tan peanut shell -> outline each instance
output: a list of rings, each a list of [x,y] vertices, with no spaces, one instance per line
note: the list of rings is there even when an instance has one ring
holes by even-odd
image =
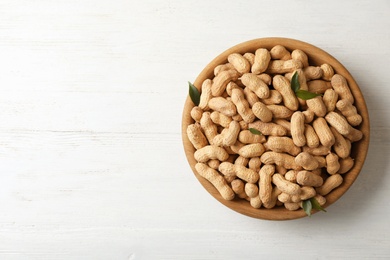
[[[325,117],[325,118],[329,125],[335,128],[340,134],[345,135],[349,134],[350,130],[351,132],[351,127],[347,121],[345,117],[335,112],[329,112]]]
[[[300,192],[300,187],[298,184],[292,183],[286,180],[282,175],[278,174],[274,174],[272,177],[272,181],[280,191],[286,193],[290,195],[298,195]]]
[[[255,54],[253,53],[248,53],[250,52],[246,53],[242,56],[248,60],[251,66],[253,65],[255,58]]]
[[[227,145],[224,145],[224,135],[225,137],[227,133],[229,129],[230,128],[225,128],[220,132],[222,133],[218,134],[213,138],[211,143],[210,144],[221,147]],[[226,150],[230,155],[231,153],[227,148]],[[234,122],[233,120],[232,122]]]
[[[301,149],[295,145],[292,139],[288,137],[269,136],[267,142],[263,144],[265,148],[274,152],[283,153],[289,153],[289,154],[294,156],[298,155],[301,151]]]
[[[229,147],[233,152],[234,154],[238,154],[238,151],[246,144],[244,144],[237,140],[235,144]]]
[[[343,116],[345,116],[349,124],[353,126],[357,126],[361,124],[362,120],[362,118],[357,112],[357,111],[356,107],[351,104],[348,100],[344,99],[339,101],[336,104],[337,109],[341,112]]]
[[[318,96],[317,97],[307,100],[306,101],[307,107],[308,105],[309,110],[313,111],[316,116],[319,117],[323,117],[326,115],[327,111],[326,107],[323,101],[322,97]]]
[[[246,123],[250,123],[254,121],[255,117],[255,115],[252,111],[249,106],[249,104],[245,98],[243,91],[240,89],[233,89],[232,92],[231,99],[234,104],[235,104],[238,113]]]
[[[266,70],[271,59],[271,58],[270,54],[268,50],[264,48],[260,48],[255,51],[255,59],[251,69],[252,73],[257,74],[263,73]]]
[[[211,92],[214,97],[221,96],[224,91],[225,91],[227,84],[231,81],[236,81],[240,75],[238,71],[234,69],[230,69],[232,70],[221,71],[213,80],[213,82],[211,88]]]
[[[233,53],[228,56],[228,60],[233,66],[240,74],[248,73],[250,71],[251,67],[251,65],[247,59],[240,54],[238,53]]]
[[[290,155],[285,153],[269,152],[264,152],[261,156],[260,158],[262,163],[265,164],[274,164],[278,166],[281,166],[287,169],[301,170],[301,166],[298,166],[295,162],[294,157]]]
[[[303,71],[305,75],[307,80],[320,79],[323,75],[323,71],[320,67],[316,66],[308,66],[303,69]]]
[[[359,130],[352,127],[350,127],[349,132],[348,134],[344,135],[344,137],[345,137],[351,141],[351,142],[355,142],[361,140],[363,137],[363,133]]]
[[[312,80],[307,83],[309,91],[318,94],[324,94],[327,89],[331,89],[332,87],[332,86],[329,82],[322,80]]]
[[[240,121],[239,122],[241,129],[242,130],[248,130],[248,123],[246,123],[246,122],[242,120]]]
[[[275,171],[280,174],[284,176],[287,172],[287,169],[284,167],[280,165],[275,165]]]
[[[303,186],[302,188],[301,186],[301,191],[299,197],[301,201],[303,201],[311,198],[315,196],[316,195],[316,191],[313,187],[309,186]]]
[[[214,76],[219,76],[217,75],[223,71],[232,70],[234,70],[234,66],[230,63],[224,63],[226,64],[221,64],[215,67],[214,70]]]
[[[247,165],[249,161],[249,159],[241,156],[239,156],[235,159],[234,164],[237,165],[247,166]]]
[[[307,124],[311,123],[313,121],[314,117],[314,112],[311,110],[306,110],[302,112],[305,117],[304,123],[305,122]]]
[[[220,166],[220,161],[216,159],[212,159],[208,161],[207,164],[210,168],[212,168],[216,170],[218,170],[219,164]]]
[[[354,163],[354,159],[350,158],[352,157],[346,157],[348,158],[340,159],[339,161],[340,167],[338,173],[342,174],[346,173],[353,167]]]
[[[287,120],[283,119],[274,119],[273,122],[276,123],[276,124],[281,126],[286,129],[287,133],[286,134],[287,136],[291,136],[291,122]]]
[[[291,72],[295,71],[294,70],[302,68],[303,66],[302,62],[298,60],[291,59],[289,60],[271,60],[269,63],[269,64],[268,68],[266,72],[270,74],[283,74]]]
[[[211,159],[217,159],[220,161],[224,161],[228,159],[229,155],[226,151],[226,150],[220,147],[212,145],[208,145],[204,147],[197,150],[194,154],[195,160],[199,162],[206,162]]]
[[[239,123],[236,121],[232,121],[229,125],[229,127],[224,129],[227,129],[223,136],[223,145],[226,146],[230,146],[235,144],[237,140],[238,134],[239,134],[241,129]]]
[[[269,89],[266,83],[265,83],[258,77],[255,74],[251,73],[244,73],[241,78],[241,82],[252,91],[260,98],[268,98],[269,96]]]
[[[264,135],[257,135],[253,134],[248,130],[243,130],[239,133],[238,138],[238,139],[241,143],[245,144],[262,143],[266,142],[266,139]]]
[[[295,111],[291,118],[291,133],[293,141],[296,146],[301,147],[305,145],[306,143],[306,139],[304,133],[305,129],[305,125],[304,122],[305,118],[302,112],[298,111]]]
[[[268,74],[267,73],[263,73],[258,75],[257,75],[262,81],[268,85],[271,85],[272,81],[272,77]]]
[[[284,105],[289,109],[295,112],[298,108],[299,103],[295,94],[291,88],[290,83],[286,77],[279,75],[277,75],[273,77],[273,85],[275,89],[279,91],[282,96]]]
[[[197,123],[193,124],[192,124],[187,127],[187,135],[190,141],[194,147],[196,149],[200,149],[208,145],[208,142],[206,138],[202,132],[200,125]]]
[[[202,83],[201,92],[199,104],[198,106],[203,110],[207,110],[209,109],[208,104],[209,101],[212,97],[211,89],[212,83],[213,82],[209,79],[207,79]]]
[[[221,126],[225,128],[229,126],[229,125],[232,120],[232,118],[221,113],[217,111],[213,111],[210,115],[211,120],[216,124]]]
[[[192,118],[195,122],[199,122],[202,116],[203,112],[203,110],[197,106],[194,106],[191,110],[190,114]]]
[[[271,121],[273,117],[274,118],[286,119],[291,117],[293,113],[293,111],[282,105],[269,105],[267,106],[268,110],[270,110],[271,114],[271,118],[270,122]],[[262,121],[264,121],[263,119]]]
[[[345,158],[349,157],[351,150],[351,142],[347,139],[342,136],[335,128],[331,127],[331,130],[335,138],[335,142],[333,146],[333,149],[337,155],[341,158]]]
[[[277,90],[271,89],[269,92],[269,97],[267,98],[262,98],[261,101],[262,102],[267,105],[269,105],[280,104],[283,100],[282,95]]]
[[[245,186],[245,192],[248,197],[253,198],[257,196],[259,196],[259,189],[257,185],[252,183],[246,183]]]
[[[249,128],[254,128],[258,130],[264,135],[280,136],[284,136],[287,134],[287,130],[282,126],[271,122],[267,123],[262,122],[259,120],[249,124]]]
[[[252,107],[254,103],[259,102],[260,99],[259,98],[254,92],[247,87],[246,87],[243,89],[244,95],[250,106],[251,107]]]
[[[265,149],[263,145],[260,143],[254,143],[256,144],[251,144],[245,145],[241,148],[239,149],[238,154],[246,158],[250,158],[260,156],[264,153]]]
[[[326,80],[327,81],[331,81],[332,76],[333,78],[334,72],[333,67],[330,65],[326,63],[325,63],[320,66],[323,72],[322,79]]]
[[[274,187],[272,191],[271,198],[270,202],[268,203],[263,203],[263,206],[266,208],[271,208],[275,207],[276,204],[277,206],[278,198],[278,197],[281,192],[277,187]]]
[[[291,54],[284,46],[280,45],[275,45],[270,51],[271,58],[274,60],[290,60],[291,58]]]
[[[342,75],[336,74],[335,73],[331,80],[331,84],[333,88],[339,96],[339,99],[345,99],[349,101],[352,105],[354,103],[354,99],[351,92],[347,82],[345,78]]]
[[[232,81],[228,83],[226,87],[226,92],[229,97],[230,95],[230,99],[232,95],[232,90],[235,89],[243,90],[234,82]]]
[[[316,133],[319,138],[322,145],[328,147],[332,146],[334,144],[335,140],[333,135],[325,119],[321,117],[319,117],[313,121],[313,127]]]
[[[309,65],[308,58],[308,57],[304,51],[297,49],[292,51],[291,56],[293,60],[298,60],[302,63],[303,67],[304,68],[308,66]]]
[[[311,125],[305,124],[305,129],[304,133],[306,140],[306,145],[310,148],[314,148],[318,147],[320,143],[319,140],[319,139],[314,129]]]
[[[202,163],[196,163],[195,167],[199,175],[206,179],[218,190],[222,197],[226,200],[230,200],[234,199],[235,195],[233,191],[228,184],[227,184],[225,179],[215,170],[207,166],[206,164]]]
[[[264,104],[261,102],[255,102],[257,103],[253,104],[252,109],[254,115],[263,122],[265,122],[266,123],[271,121],[273,116],[273,114],[269,108]],[[252,122],[247,122],[250,123]],[[253,120],[252,121],[253,123]]]
[[[326,179],[322,186],[316,188],[317,193],[323,196],[327,195],[328,194],[333,190],[342,184],[343,180],[342,176],[339,174],[336,174],[332,175]]]
[[[203,132],[207,139],[209,144],[213,144],[213,140],[216,135],[218,134],[217,130],[217,126],[215,125],[211,119],[211,115],[210,112],[204,112],[200,120],[200,125],[203,131]]]
[[[229,117],[234,116],[236,113],[237,112],[236,107],[232,102],[222,97],[215,97],[209,100],[209,107],[213,110],[217,111]]]
[[[299,201],[299,196],[295,195],[293,196],[283,192],[282,193],[278,195],[278,200],[283,203],[291,203],[294,201],[292,200],[296,200],[298,199]]]
[[[327,166],[326,169],[328,173],[332,175],[337,173],[340,168],[339,159],[340,158],[336,155],[337,154],[331,153],[326,156],[326,162]]]
[[[327,146],[320,145],[320,146],[313,148],[312,148],[305,146],[303,147],[303,151],[316,156],[321,156],[326,155],[330,153],[330,148],[331,147]]]
[[[323,101],[325,105],[326,109],[328,112],[333,111],[335,110],[337,101],[338,101],[338,94],[332,89],[327,89],[324,93],[323,97]]]
[[[236,114],[232,116],[232,119],[235,121],[239,121],[237,122],[242,121],[243,121],[243,119],[240,114],[237,114],[236,112]],[[231,101],[231,99],[228,100]]]
[[[297,174],[296,179],[297,183],[298,183],[304,186],[321,187],[319,186],[323,185],[323,179],[322,177],[312,173],[311,171],[299,171]]]
[[[284,204],[285,208],[291,211],[294,211],[300,209],[300,203],[287,202],[285,203]]]
[[[261,165],[261,161],[259,157],[253,157],[249,159],[248,165],[249,169],[251,169],[257,172],[259,172]]]
[[[254,208],[258,209],[261,208],[262,204],[262,203],[259,196],[257,195],[256,197],[250,198],[250,205]]]
[[[302,169],[309,170],[314,170],[318,168],[318,161],[310,154],[306,152],[300,152],[295,158],[295,163],[300,166],[304,168]]]
[[[315,196],[314,197],[321,206],[325,205],[326,201],[326,198],[318,194]]]
[[[259,174],[256,172],[241,165],[236,165],[229,162],[222,162],[219,167],[219,170],[222,174],[230,176],[236,176],[241,179],[249,183],[253,183],[257,182],[259,178]]]
[[[235,194],[240,198],[245,199],[247,196],[244,189],[245,189],[245,183],[240,179],[234,179],[230,184]]]
[[[294,170],[290,170],[286,172],[284,176],[286,180],[287,180],[293,183],[296,183],[297,179],[297,175],[299,171]]]

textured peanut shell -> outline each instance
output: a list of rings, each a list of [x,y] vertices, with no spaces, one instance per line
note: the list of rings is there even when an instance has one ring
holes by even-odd
[[[238,53],[233,53],[228,56],[228,60],[233,66],[240,74],[248,73],[250,71],[251,67],[251,65],[247,59],[240,54]]]
[[[251,73],[244,73],[241,78],[241,82],[252,91],[260,98],[268,98],[269,96],[269,89],[266,83],[265,83],[258,77],[255,74]]]
[[[228,184],[227,184],[225,179],[215,170],[202,163],[198,163],[195,165],[196,171],[197,169],[198,174],[207,180],[218,190],[222,197],[226,200],[230,200],[234,199],[235,195],[233,191]]]

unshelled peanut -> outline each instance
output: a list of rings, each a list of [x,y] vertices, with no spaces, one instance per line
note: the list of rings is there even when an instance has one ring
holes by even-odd
[[[260,98],[268,98],[269,96],[269,89],[266,83],[265,83],[258,77],[255,74],[251,73],[244,73],[241,78],[241,82],[252,91]]]
[[[251,66],[248,60],[240,54],[238,53],[233,53],[228,56],[228,60],[233,66],[240,74],[248,73],[250,71],[251,67]]]
[[[218,190],[222,197],[226,200],[232,200],[235,196],[234,192],[226,182],[224,178],[215,170],[207,166],[206,164],[202,163],[196,163],[195,167],[199,175],[206,179]]]

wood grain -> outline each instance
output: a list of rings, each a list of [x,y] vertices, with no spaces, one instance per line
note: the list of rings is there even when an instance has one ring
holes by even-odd
[[[390,177],[390,102],[388,63],[390,40],[386,31],[390,26],[388,1],[310,1],[267,0],[247,2],[241,1],[197,1],[150,0],[144,1],[110,0],[1,0],[0,7],[0,260],[107,259],[131,260],[146,259],[345,259],[390,259],[389,215]],[[332,54],[347,67],[361,88],[370,113],[371,133],[370,149],[362,171],[348,192],[324,213],[292,221],[265,221],[248,217],[231,210],[212,197],[197,180],[186,159],[181,138],[181,119],[187,92],[187,81],[193,81],[209,61],[231,46],[247,40],[273,36],[290,37],[310,42]]]

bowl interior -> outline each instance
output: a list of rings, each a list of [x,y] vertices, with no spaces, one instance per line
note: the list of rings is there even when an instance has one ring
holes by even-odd
[[[324,63],[328,63],[333,67],[335,72],[344,76],[347,80],[352,93],[355,99],[355,105],[359,113],[363,118],[362,124],[357,128],[362,131],[364,135],[363,139],[352,144],[351,157],[355,159],[355,163],[352,169],[347,173],[343,175],[344,180],[341,186],[334,190],[326,196],[327,201],[324,207],[329,206],[341,197],[348,189],[356,179],[363,166],[368,151],[370,128],[368,111],[362,94],[356,82],[346,68],[332,56],[324,51],[310,44],[298,40],[283,38],[260,38],[239,44],[227,50],[219,55],[207,65],[195,80],[194,85],[199,88],[204,80],[208,78],[212,79],[214,75],[213,71],[216,66],[227,62],[228,55],[232,53],[239,53],[254,52],[259,48],[265,48],[269,50],[276,45],[280,44],[284,46],[290,51],[297,49],[303,50],[308,55],[310,64],[319,66]],[[213,185],[199,175],[195,169],[196,160],[194,158],[194,154],[195,150],[188,138],[186,132],[187,126],[194,122],[190,115],[190,112],[194,105],[189,97],[187,97],[184,108],[182,118],[182,138],[186,156],[194,174],[202,185],[212,196],[223,204],[231,209],[248,216],[261,219],[276,220],[285,220],[301,218],[307,216],[303,210],[290,211],[282,207],[278,207],[271,209],[256,209],[250,206],[246,200],[239,199],[235,199],[231,201],[224,200]]]

